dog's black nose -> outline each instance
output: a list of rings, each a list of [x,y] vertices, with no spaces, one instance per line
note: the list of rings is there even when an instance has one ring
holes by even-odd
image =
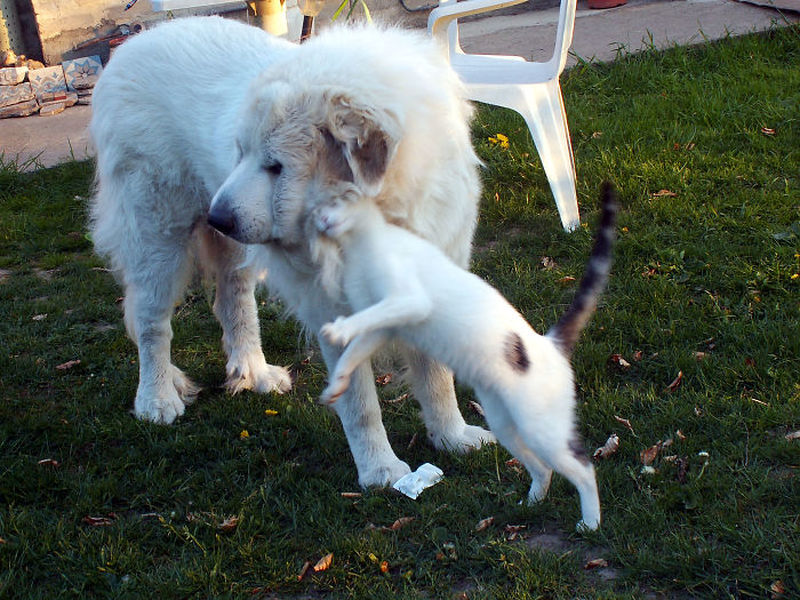
[[[232,214],[229,210],[219,207],[210,211],[207,220],[208,224],[224,235],[229,235],[235,231],[235,221]]]

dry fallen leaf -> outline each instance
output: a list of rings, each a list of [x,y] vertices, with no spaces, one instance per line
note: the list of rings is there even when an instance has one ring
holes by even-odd
[[[47,458],[38,461],[37,464],[43,466],[48,466],[57,467],[61,464],[58,461],[51,458]]]
[[[666,189],[662,189],[652,194],[652,197],[658,198],[659,197],[676,197],[677,195],[676,193]]]
[[[6,540],[1,537],[0,538],[0,544],[6,544],[7,542]]]
[[[699,362],[703,361],[706,357],[706,352],[699,351],[695,351],[693,354],[694,359],[698,362]]]
[[[684,441],[686,438],[685,434],[679,429],[680,430],[676,430],[676,436],[680,441]]]
[[[643,352],[642,350],[638,350],[634,352],[633,357],[632,356],[633,361],[638,362],[642,360],[643,356]]]
[[[576,278],[572,276],[565,276],[557,280],[557,283],[562,284],[570,283],[576,281]]]
[[[391,373],[386,373],[377,377],[376,378],[376,384],[383,386],[387,385],[388,384],[392,381],[392,377],[393,377]]]
[[[78,359],[79,360],[71,360],[64,363],[60,364],[55,367],[58,370],[65,370],[70,369],[77,365],[81,363],[82,362]]]
[[[359,498],[363,495],[362,494],[361,492],[341,492],[341,497],[349,499],[354,499]]]
[[[602,558],[597,558],[589,560],[583,567],[586,570],[591,570],[597,568],[604,568],[608,566],[608,562]]]
[[[776,580],[770,585],[771,599],[776,600],[784,597],[786,592],[785,586],[781,580]]]
[[[239,518],[236,516],[229,516],[220,523],[218,527],[219,530],[226,533],[235,530],[239,522]]]
[[[673,381],[667,386],[666,390],[670,392],[674,392],[682,383],[683,375],[682,371],[679,371],[677,375]]]
[[[545,270],[550,270],[554,269],[557,265],[555,261],[552,257],[545,256],[541,258],[541,264]]]
[[[784,438],[788,441],[791,441],[796,439],[800,439],[800,431],[793,431],[795,432],[787,433]]]
[[[626,360],[618,353],[613,353],[609,358],[609,363],[613,365],[622,369],[626,369],[630,368],[631,364]]]
[[[314,566],[313,569],[316,572],[320,572],[326,570],[331,566],[333,558],[333,553],[329,553],[321,558]]]
[[[609,437],[603,446],[596,449],[593,454],[593,458],[600,458],[605,459],[617,452],[620,443],[618,435],[614,433]]]
[[[416,517],[401,517],[396,520],[389,528],[390,531],[396,531],[402,528],[412,522]]]
[[[303,578],[306,574],[311,566],[311,562],[310,561],[306,561],[303,565],[297,576],[297,580],[299,581],[303,579]]]
[[[83,517],[81,521],[89,526],[96,527],[109,526],[113,524],[114,520],[110,515],[107,517],[99,517],[87,516]]]
[[[47,318],[48,314],[46,313],[42,314],[38,314],[32,317],[32,320],[35,321],[41,321]]]
[[[636,435],[630,422],[628,419],[625,419],[616,415],[614,415],[614,419],[618,422],[625,426],[635,437]]]
[[[483,417],[485,417],[485,413],[481,405],[478,403],[474,401],[470,401],[469,404],[470,408],[477,414]]]
[[[764,135],[769,136],[773,136],[776,134],[776,130],[774,128],[762,127],[760,131]]]
[[[504,464],[516,473],[519,474],[523,472],[523,468],[521,463],[517,458],[513,458],[506,461]]]
[[[479,521],[475,527],[475,532],[479,532],[484,530],[488,528],[494,521],[494,517],[488,517]]]
[[[384,560],[380,562],[380,571],[383,573],[387,573],[389,569],[388,561]]]
[[[648,466],[652,464],[655,461],[662,446],[661,442],[660,442],[640,452],[640,458],[643,465]]]
[[[505,526],[504,530],[507,535],[507,541],[511,541],[515,540],[519,536],[521,536],[521,532],[527,527],[524,525],[509,525],[511,524]]]
[[[409,395],[408,393],[404,393],[392,399],[387,400],[383,401],[389,404],[396,404],[401,402],[407,399]]]

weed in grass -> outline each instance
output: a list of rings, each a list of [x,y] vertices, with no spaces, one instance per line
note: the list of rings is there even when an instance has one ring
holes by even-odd
[[[573,489],[558,477],[543,504],[520,506],[529,483],[504,449],[492,446],[464,457],[436,452],[427,444],[415,403],[395,385],[380,389],[391,444],[408,463],[435,462],[447,477],[413,501],[385,490],[360,490],[338,419],[314,404],[326,374],[298,329],[267,296],[262,297],[263,342],[270,362],[294,365],[296,388],[288,396],[228,395],[219,387],[225,376],[218,330],[203,290],[195,292],[176,310],[174,360],[206,389],[172,428],[135,421],[129,414],[137,378],[136,352],[122,328],[118,288],[84,235],[92,164],[79,162],[29,173],[0,160],[0,597],[375,598],[790,598],[800,596],[799,441],[785,436],[800,429],[800,168],[800,30],[790,26],[760,35],[619,58],[613,65],[580,64],[565,75],[563,84],[576,160],[584,229],[564,234],[524,122],[509,111],[481,106],[474,129],[485,185],[473,269],[502,290],[538,330],[547,330],[571,299],[588,252],[600,181],[611,178],[621,191],[620,239],[610,289],[575,355],[582,429],[590,452],[615,432],[621,441],[617,452],[597,465],[605,518],[601,532],[582,537],[570,532],[577,512]],[[466,418],[477,423],[471,390],[458,389]],[[658,451],[644,471],[640,452],[653,446]],[[329,568],[316,572],[310,567],[332,552]],[[508,136],[508,148],[487,139]],[[232,516],[236,527],[219,528]],[[608,565],[587,568],[597,558]]]

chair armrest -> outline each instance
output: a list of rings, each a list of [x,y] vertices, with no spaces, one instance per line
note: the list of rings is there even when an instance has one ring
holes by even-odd
[[[520,4],[527,0],[467,0],[460,2],[453,0],[442,4],[430,12],[428,22],[428,31],[435,38],[446,34],[447,29],[449,25],[454,19],[500,9]]]

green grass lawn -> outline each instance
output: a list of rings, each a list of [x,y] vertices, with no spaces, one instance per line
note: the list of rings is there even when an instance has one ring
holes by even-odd
[[[174,361],[206,388],[195,405],[171,428],[142,423],[130,416],[137,379],[137,355],[121,324],[120,291],[84,236],[93,165],[81,162],[22,175],[10,163],[0,170],[0,598],[324,598],[800,598],[800,439],[787,439],[800,425],[800,29],[796,27],[696,47],[629,56],[609,65],[580,64],[563,79],[577,168],[584,229],[565,234],[522,119],[505,111],[482,106],[475,125],[475,143],[487,167],[473,269],[500,289],[540,332],[547,329],[570,301],[589,251],[599,188],[605,178],[617,183],[622,207],[617,257],[608,293],[576,351],[582,430],[590,453],[616,432],[620,450],[596,464],[605,518],[601,531],[581,536],[572,530],[579,514],[575,489],[557,476],[547,500],[534,507],[520,505],[530,482],[501,447],[488,447],[464,457],[435,452],[426,442],[416,403],[393,384],[381,389],[384,417],[393,447],[411,465],[431,461],[445,470],[446,478],[414,501],[385,490],[360,491],[345,438],[336,417],[314,403],[326,377],[317,353],[305,346],[297,325],[280,319],[280,307],[263,295],[262,332],[268,361],[292,366],[298,383],[287,396],[229,395],[223,392],[224,361],[207,291],[199,286],[175,312]],[[458,389],[464,413],[477,424],[470,389]],[[312,565],[332,552],[330,567],[315,573]],[[498,132],[511,138],[508,149],[488,140]],[[652,464],[643,472],[642,452],[648,449]]]

